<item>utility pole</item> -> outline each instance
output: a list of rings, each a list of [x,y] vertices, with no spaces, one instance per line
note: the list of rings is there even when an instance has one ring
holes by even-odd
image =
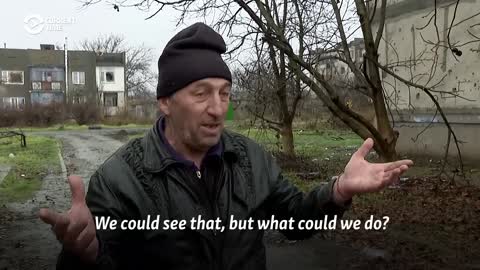
[[[65,103],[68,103],[68,93],[69,89],[68,70],[68,52],[67,37],[65,37],[65,43],[64,47],[65,57],[64,56],[65,60],[65,99],[67,102]]]
[[[64,127],[65,123],[66,114],[68,106],[68,94],[69,84],[68,75],[69,71],[68,66],[68,52],[67,37],[65,37],[64,52],[64,56],[65,64],[64,62],[65,68],[65,75],[64,73],[65,79],[65,88],[64,99],[63,116],[62,127]]]

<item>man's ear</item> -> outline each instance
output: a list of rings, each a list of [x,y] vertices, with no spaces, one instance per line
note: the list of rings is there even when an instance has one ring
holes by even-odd
[[[170,108],[170,98],[168,97],[163,97],[158,99],[158,106],[161,112],[165,115],[169,115],[170,113],[169,106]]]

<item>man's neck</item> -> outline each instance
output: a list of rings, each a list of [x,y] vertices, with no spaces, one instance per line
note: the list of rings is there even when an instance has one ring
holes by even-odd
[[[174,148],[173,149],[183,156],[184,158],[193,162],[194,162],[198,169],[199,168],[200,168],[202,161],[206,154],[206,151],[196,151],[180,141],[175,139],[180,137],[175,135],[176,134],[173,128],[166,122],[165,125],[165,129],[164,131],[165,137],[170,145]]]

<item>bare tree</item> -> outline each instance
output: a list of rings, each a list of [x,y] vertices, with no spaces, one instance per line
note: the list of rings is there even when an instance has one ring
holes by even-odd
[[[258,38],[276,53],[275,59],[285,59],[285,65],[292,74],[311,89],[330,111],[362,138],[374,138],[376,152],[386,161],[397,159],[396,144],[399,134],[394,130],[390,120],[391,112],[380,71],[383,71],[395,77],[399,82],[421,90],[432,100],[448,128],[450,134],[454,139],[460,155],[457,139],[440,105],[435,98],[436,84],[429,82],[421,84],[401,76],[379,62],[379,48],[383,35],[387,4],[387,0],[321,0],[252,0],[248,1],[240,0],[134,0],[128,1],[124,0],[113,3],[117,7],[135,7],[152,11],[151,17],[162,11],[167,5],[182,12],[178,22],[182,22],[191,14],[211,18],[216,28],[236,41],[231,52],[241,53],[248,43],[258,44]],[[317,68],[318,63],[328,60],[343,61],[354,76],[357,84],[356,89],[372,101],[371,105],[375,113],[375,119],[372,123],[362,115],[346,106],[340,99],[335,84],[328,80]],[[352,36],[360,30],[364,39],[365,49],[362,64],[358,64],[357,60],[349,49],[348,43]],[[448,46],[453,53],[459,53],[449,41]],[[378,27],[371,26],[374,19],[378,21]],[[215,11],[214,15],[208,15],[210,11]],[[90,1],[83,4],[92,5]]]
[[[256,119],[260,119],[262,128],[265,126],[277,132],[277,136],[280,140],[280,147],[284,154],[288,156],[295,156],[293,129],[293,122],[296,112],[299,107],[299,101],[306,95],[305,86],[301,84],[285,66],[285,60],[278,61],[274,54],[265,52],[258,51],[258,60],[244,64],[234,72],[237,86],[241,89],[240,94],[242,99],[246,100],[246,108]]]

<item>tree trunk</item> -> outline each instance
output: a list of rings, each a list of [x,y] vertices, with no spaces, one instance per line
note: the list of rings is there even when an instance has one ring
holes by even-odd
[[[295,157],[294,141],[292,125],[292,121],[288,122],[290,123],[283,123],[283,125],[280,132],[281,138],[280,137],[282,147],[283,149],[283,153],[287,156],[291,157]]]
[[[378,61],[378,49],[376,45],[369,19],[367,10],[364,1],[356,0],[357,13],[362,27],[362,31],[364,36],[365,50],[366,57],[364,63],[367,66],[366,75],[370,85],[372,97],[376,115],[376,127],[381,136],[382,142],[376,137],[375,144],[377,145],[376,149],[384,161],[392,161],[397,159],[397,155],[395,147],[398,136],[398,132],[394,131],[389,120],[387,107],[386,107],[382,81],[380,75],[379,69],[374,62],[370,60]],[[381,4],[387,4],[384,0]],[[377,35],[381,35],[381,33],[377,33]],[[385,17],[385,14],[380,15]]]
[[[395,140],[389,143],[385,141],[375,141],[375,145],[376,145],[375,149],[379,155],[382,162],[390,162],[394,161],[398,159],[398,156],[395,148],[396,144],[396,138],[395,136]]]

